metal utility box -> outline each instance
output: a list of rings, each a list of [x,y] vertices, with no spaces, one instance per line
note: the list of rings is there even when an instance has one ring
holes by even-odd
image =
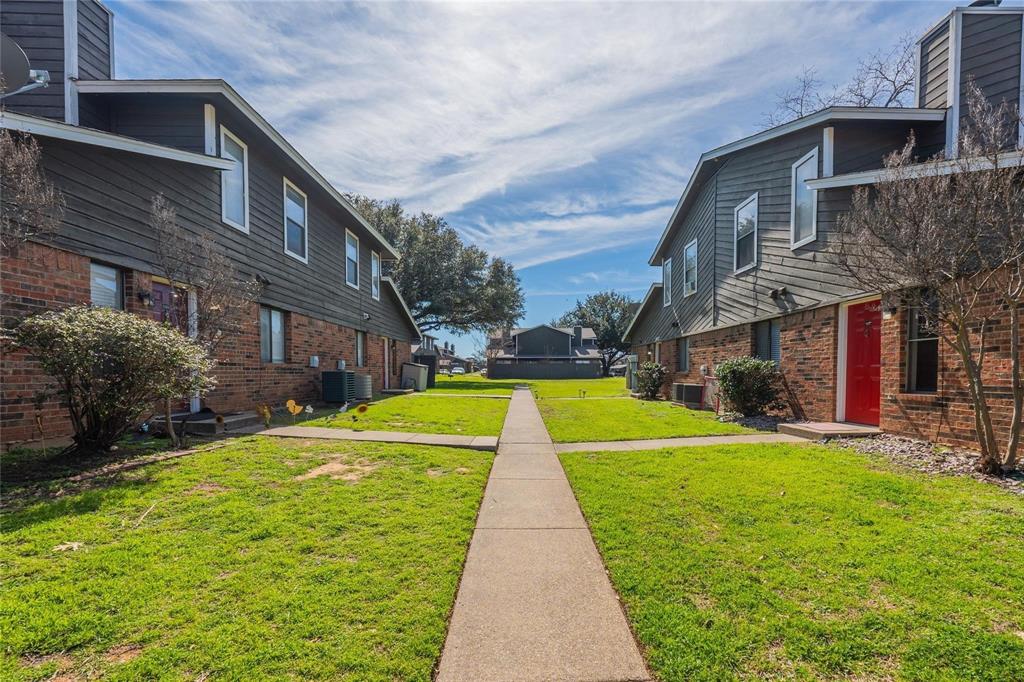
[[[672,383],[672,398],[673,402],[681,403],[693,409],[699,409],[703,407],[703,398],[704,388],[702,384],[694,384]]]
[[[429,367],[425,364],[408,362],[402,363],[401,374],[401,389],[412,388],[418,392],[425,391],[428,386]]]
[[[353,373],[355,387],[354,391],[356,400],[364,401],[372,400],[373,395],[372,380],[371,376],[367,374],[357,374]]]
[[[325,371],[321,373],[322,389],[322,398],[325,403],[350,403],[356,400],[355,372],[337,369],[336,371]]]

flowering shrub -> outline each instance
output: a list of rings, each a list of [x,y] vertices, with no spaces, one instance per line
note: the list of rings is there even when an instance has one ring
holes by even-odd
[[[779,376],[774,362],[750,357],[739,357],[723,361],[715,370],[720,392],[726,403],[734,410],[745,416],[754,416],[763,414],[768,409],[776,409],[784,406],[780,398]]]
[[[73,451],[88,452],[107,450],[159,399],[178,399],[207,392],[215,383],[210,374],[213,365],[202,346],[173,328],[123,311],[85,306],[75,306],[59,311],[45,313],[25,319],[10,335],[14,344],[29,351],[58,383],[58,394],[68,409],[75,433]]]
[[[640,364],[636,372],[638,391],[642,399],[655,399],[667,375],[667,369],[658,363],[654,362],[645,362]]]

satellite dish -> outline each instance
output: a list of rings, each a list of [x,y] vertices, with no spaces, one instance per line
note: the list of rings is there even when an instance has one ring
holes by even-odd
[[[0,91],[9,92],[19,89],[29,81],[30,75],[29,60],[22,48],[12,39],[4,34],[0,33],[0,73]]]

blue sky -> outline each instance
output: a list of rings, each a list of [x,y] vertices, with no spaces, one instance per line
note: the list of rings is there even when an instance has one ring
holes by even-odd
[[[330,2],[108,2],[116,14],[117,78],[221,77],[228,81],[339,188],[382,198],[398,197],[408,208],[441,214],[468,239],[516,264],[527,298],[526,324],[548,322],[588,293],[612,287],[639,299],[659,273],[645,265],[701,152],[758,130],[776,94],[809,65],[827,82],[845,81],[859,57],[892,45],[902,33],[919,34],[953,6],[943,2],[732,2],[699,3],[352,3]],[[467,353],[480,341],[441,334]]]

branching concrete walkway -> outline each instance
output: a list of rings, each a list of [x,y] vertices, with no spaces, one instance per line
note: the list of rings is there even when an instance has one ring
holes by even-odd
[[[395,443],[403,443],[452,447],[492,452],[497,449],[498,438],[493,436],[476,436],[445,434],[432,434],[368,430],[362,431],[329,427],[287,426],[268,429],[260,431],[260,435],[287,437]]]
[[[645,680],[650,678],[644,663],[530,391],[517,388],[513,395],[468,555],[439,668],[438,682],[516,680]]]
[[[751,434],[676,438],[621,441],[587,442],[573,443],[561,443],[554,446],[557,453],[588,451],[634,451],[693,446],[719,445],[757,443],[807,443],[806,439],[786,434],[774,433]]]

